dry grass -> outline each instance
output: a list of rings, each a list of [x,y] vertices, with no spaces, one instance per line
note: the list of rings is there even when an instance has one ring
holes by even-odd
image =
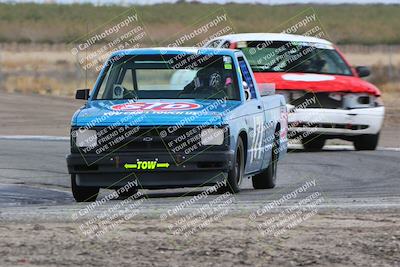
[[[66,96],[72,96],[77,88],[89,88],[93,86],[97,73],[88,73],[88,79],[86,79],[86,75],[76,62],[76,58],[69,52],[67,45],[27,45],[16,44],[6,45],[3,44],[0,60],[1,63],[0,68],[0,89],[8,92],[27,93],[33,93],[43,95]]]
[[[383,93],[382,92],[382,96],[385,106],[385,123],[384,121],[385,126],[394,126],[399,127],[400,125],[400,83],[390,83],[383,85],[380,87]]]
[[[213,4],[179,3],[177,4],[163,4],[148,6],[139,6],[135,7],[152,40],[159,44],[167,37],[173,36],[181,29],[189,27],[201,19],[206,22],[208,16],[223,7],[234,27],[234,32],[278,32],[291,25],[290,20],[312,6],[321,24],[331,39],[340,44],[400,44],[400,5],[291,5],[277,6],[242,4],[231,4],[221,5]],[[0,42],[49,43],[68,43],[82,36],[127,11],[129,8],[121,6],[64,5],[48,4],[0,4]]]
[[[6,92],[13,93],[19,93],[30,94],[32,93],[42,95],[62,96],[64,97],[68,96],[70,97],[74,95],[77,88],[85,88],[86,85],[85,82],[78,81],[74,81],[66,82],[67,81],[59,82],[61,81],[50,77],[36,77],[24,76],[20,77],[16,76],[11,76],[6,79],[4,83],[4,88]]]
[[[11,92],[33,93],[60,96],[70,96],[74,94],[76,88],[81,88],[92,87],[96,79],[97,73],[93,72],[84,73],[81,67],[77,64],[76,59],[70,52],[68,45],[11,44],[7,45],[3,44],[0,60],[0,90]],[[369,46],[363,54],[363,47],[358,46],[354,48],[350,46],[346,46],[343,50],[352,65],[370,65],[372,68],[372,75],[369,79],[374,83],[384,92],[385,102],[390,103],[397,101],[398,97],[391,97],[392,94],[400,91],[400,63],[399,54],[394,55],[394,59],[390,60],[383,60],[391,58],[387,51],[397,51],[397,47],[389,49],[387,46],[377,46],[371,51]],[[379,63],[375,64],[378,59],[382,59]],[[391,67],[387,64],[393,63]],[[385,96],[389,93],[390,97]]]

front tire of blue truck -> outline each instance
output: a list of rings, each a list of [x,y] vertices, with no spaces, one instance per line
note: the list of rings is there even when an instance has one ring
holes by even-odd
[[[260,173],[253,176],[252,179],[253,188],[256,189],[267,189],[274,188],[276,184],[277,170],[277,166],[279,155],[279,144],[278,146],[279,139],[274,141],[271,153],[272,153],[270,162],[267,169],[264,170]]]
[[[85,187],[77,185],[76,181],[76,177],[77,178],[75,174],[71,174],[71,187],[73,196],[77,203],[78,202],[94,202],[96,199],[98,195],[100,188],[98,187]]]
[[[229,172],[228,171],[227,181],[226,185],[218,190],[220,194],[221,193],[229,192],[234,193],[238,193],[240,190],[240,185],[243,179],[245,165],[244,158],[244,152],[245,154],[243,142],[240,136],[238,138],[235,155],[234,158],[234,164]]]

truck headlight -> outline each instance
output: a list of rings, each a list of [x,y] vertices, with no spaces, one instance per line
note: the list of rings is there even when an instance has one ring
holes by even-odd
[[[83,130],[77,129],[73,134],[76,138],[76,146],[79,147],[93,147],[97,145],[97,134],[95,130],[89,130],[85,129]]]
[[[201,144],[204,145],[222,145],[224,140],[224,129],[218,128],[206,128],[201,131]]]
[[[377,97],[366,93],[346,93],[348,94],[344,94],[343,101],[343,106],[345,109],[366,108],[383,106],[383,103],[381,97]]]

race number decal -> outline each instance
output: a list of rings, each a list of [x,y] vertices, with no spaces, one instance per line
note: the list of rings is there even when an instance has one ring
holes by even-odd
[[[258,160],[261,159],[262,155],[262,150],[263,138],[264,132],[263,125],[264,119],[263,121],[263,116],[254,116],[253,119],[254,130],[253,139],[250,156],[250,161],[253,162],[254,160]]]

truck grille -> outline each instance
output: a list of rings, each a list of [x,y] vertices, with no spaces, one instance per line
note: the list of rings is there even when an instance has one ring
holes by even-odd
[[[123,152],[142,152],[147,151],[175,153],[183,153],[187,154],[200,151],[206,148],[205,146],[201,146],[201,129],[196,126],[175,127],[132,127],[118,126],[116,127],[95,127],[91,128],[97,131],[97,146],[89,148],[79,148],[79,151],[83,154],[102,154],[114,152],[116,153]],[[78,149],[73,142],[72,147],[77,153]],[[207,149],[215,150],[215,147],[207,147]],[[221,145],[217,147],[221,150]],[[224,141],[228,141],[226,137]]]

